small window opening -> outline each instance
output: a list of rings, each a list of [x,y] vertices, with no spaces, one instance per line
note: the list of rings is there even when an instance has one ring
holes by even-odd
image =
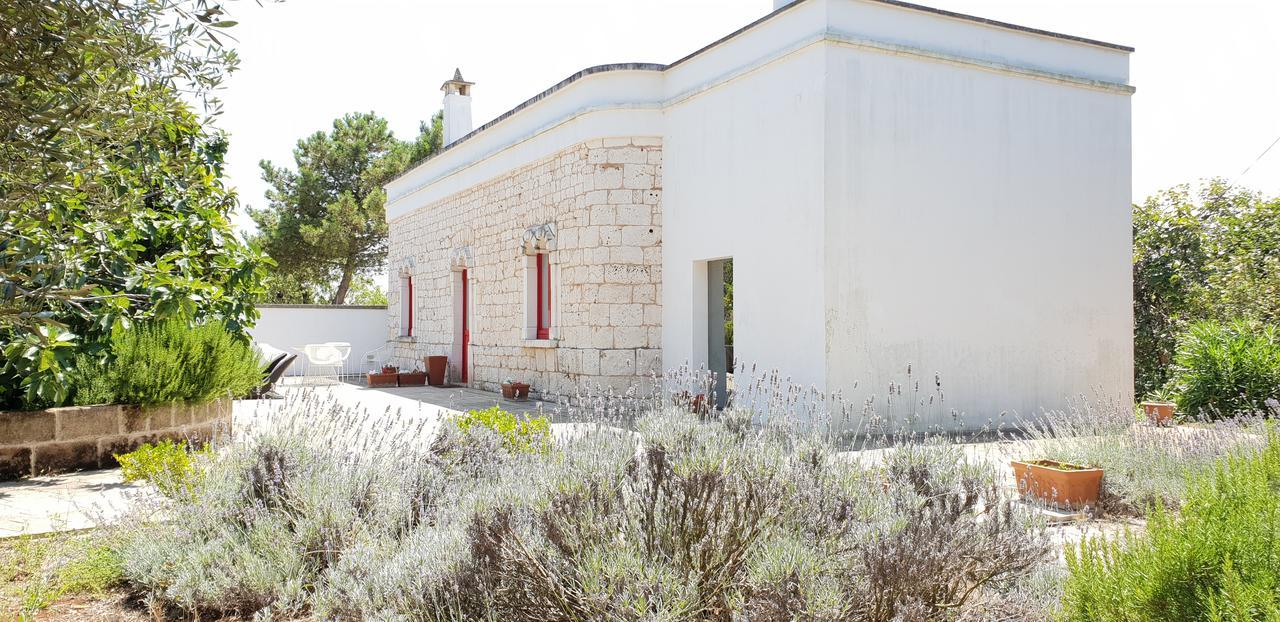
[[[400,335],[407,337],[413,336],[414,312],[414,286],[412,276],[405,275],[400,277],[400,312],[401,320]]]

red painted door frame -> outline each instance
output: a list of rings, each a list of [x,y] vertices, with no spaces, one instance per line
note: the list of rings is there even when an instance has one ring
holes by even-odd
[[[468,271],[464,268],[461,272],[462,284],[461,324],[462,330],[461,364],[460,381],[464,384],[468,382],[468,369],[470,336],[469,329],[469,296]]]

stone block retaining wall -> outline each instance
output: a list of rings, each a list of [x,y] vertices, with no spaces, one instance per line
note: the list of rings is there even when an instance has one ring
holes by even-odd
[[[231,429],[232,400],[224,399],[202,404],[181,404],[143,407],[128,405],[111,405],[63,407],[37,411],[0,412],[0,482],[23,477],[87,469],[110,468],[118,465],[113,454],[130,452],[143,444],[165,439],[207,442],[218,426]]]

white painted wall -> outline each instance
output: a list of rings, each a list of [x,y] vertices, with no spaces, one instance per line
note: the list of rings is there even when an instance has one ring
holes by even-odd
[[[1129,401],[1132,397],[1132,329],[1130,215],[1130,103],[1127,89],[1089,87],[1075,82],[838,44],[827,48],[825,292],[828,364],[826,386],[849,389],[858,380],[860,389],[847,393],[857,401],[874,394],[881,411],[890,382],[905,383],[908,362],[929,392],[940,372],[946,405],[924,409],[922,425],[952,426],[950,409],[962,411],[970,428],[1009,411],[1029,415],[1066,406],[1068,398],[1099,393]],[[1024,54],[1036,64],[1075,74],[1074,69],[1120,79],[1127,71],[1124,53],[1061,43],[1053,51],[1017,32],[995,40],[982,28],[957,28],[955,20],[912,20],[931,48],[961,50],[979,47],[1006,62]],[[870,29],[888,6],[841,2],[832,4],[849,14],[832,16],[834,29],[855,25]]]
[[[306,370],[306,357],[301,354],[301,347],[307,344],[336,341],[351,343],[352,348],[346,369],[348,373],[360,373],[367,371],[364,355],[383,346],[387,338],[387,311],[385,307],[351,306],[258,305],[261,316],[250,334],[254,341],[268,343],[274,347],[300,356],[287,375],[302,375]]]
[[[983,420],[1004,410],[1027,412],[1062,406],[1069,393],[1099,390],[1124,396],[1131,388],[1131,312],[1129,224],[1129,122],[1127,97],[851,51],[832,51],[832,74],[846,76],[848,88],[833,93],[829,118],[827,281],[830,366],[827,384],[839,387],[855,377],[880,395],[911,361],[918,371],[941,372],[951,405]]]
[[[1132,369],[1129,214],[1130,120],[1127,50],[871,0],[798,0],[752,27],[666,68],[638,67],[589,74],[553,91],[388,184],[388,221],[574,144],[599,137],[663,136],[663,365],[705,362],[705,260],[734,257],[736,358],[777,368],[797,382],[845,392],[856,404],[862,394],[882,397],[890,381],[903,381],[908,362],[927,383],[940,371],[948,401],[927,424],[951,425],[948,409],[964,411],[971,426],[1003,412],[1061,407],[1069,396],[1096,391],[1131,399]]]
[[[687,362],[697,367],[706,363],[706,284],[700,261],[732,257],[734,261],[734,315],[735,357],[741,362],[782,369],[797,382],[820,384],[824,381],[823,192],[821,181],[823,150],[824,54],[820,45],[811,45],[717,88],[702,93],[668,109],[664,151],[663,226],[663,359],[668,369]]]

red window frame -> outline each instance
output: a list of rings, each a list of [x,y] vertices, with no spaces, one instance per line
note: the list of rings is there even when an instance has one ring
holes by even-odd
[[[551,311],[551,279],[549,263],[545,253],[537,253],[536,258],[536,264],[535,268],[536,274],[536,339],[550,339]]]
[[[414,288],[412,275],[404,277],[405,284],[404,293],[407,297],[407,302],[405,306],[407,311],[407,323],[405,327],[404,336],[413,336],[414,314]]]

